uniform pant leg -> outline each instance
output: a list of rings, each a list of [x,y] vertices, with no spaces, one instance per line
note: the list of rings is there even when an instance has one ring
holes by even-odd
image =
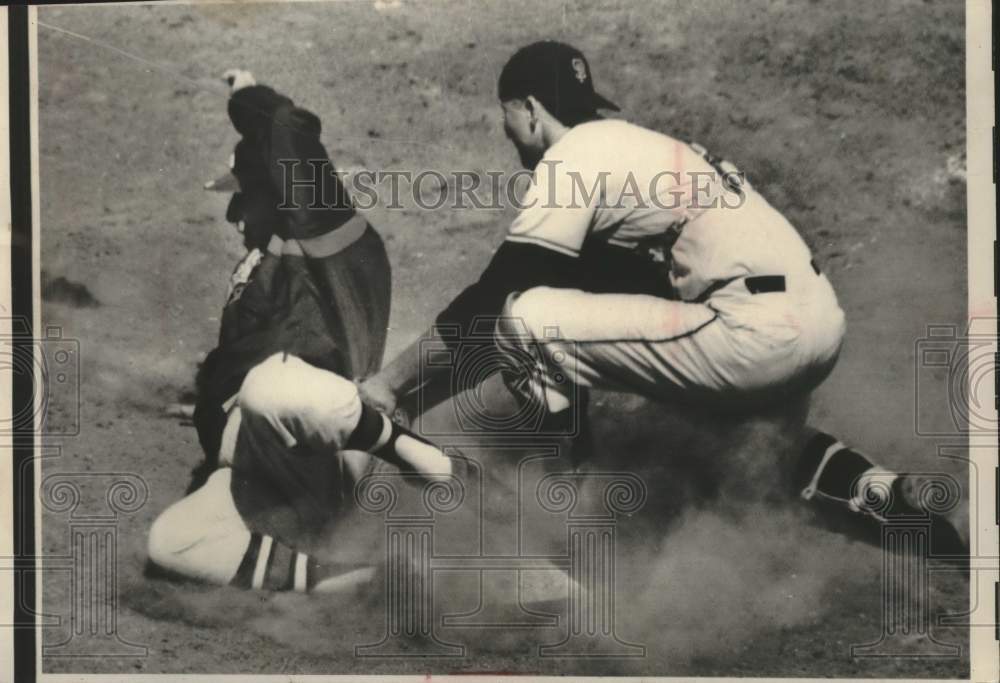
[[[252,534],[234,505],[231,489],[231,471],[227,467],[215,471],[200,488],[170,506],[155,519],[148,536],[148,557],[158,566],[186,577],[217,584],[227,584],[236,573]]]
[[[787,462],[799,448],[808,409],[808,389],[799,373],[787,374],[799,347],[795,336],[784,339],[757,332],[725,318],[710,306],[636,295],[594,294],[575,290],[538,288],[508,299],[504,317],[498,324],[498,345],[513,358],[512,363],[523,365],[525,357],[534,363],[528,382],[513,384],[515,390],[526,384],[528,397],[544,400],[550,412],[560,412],[573,404],[580,386],[631,393],[681,406],[695,430],[683,441],[688,452],[720,455],[709,459],[726,500],[746,500],[771,495],[789,467]]]
[[[528,388],[520,387],[522,393],[532,392],[532,398],[544,400],[551,412],[560,412],[569,406],[580,386],[635,393],[657,400],[671,400],[683,395],[711,394],[725,388],[727,379],[713,358],[729,352],[729,343],[716,313],[708,306],[643,295],[594,294],[577,290],[540,287],[509,297],[498,326],[497,343],[512,359],[512,364],[522,366],[529,356],[534,364]]]
[[[595,294],[577,290],[540,287],[509,296],[497,330],[497,342],[515,368],[531,380],[512,383],[511,388],[546,403],[552,413],[566,409],[581,386],[634,393],[655,400],[705,403],[714,408],[747,408],[806,394],[822,382],[835,364],[843,333],[843,315],[830,292],[788,298],[784,293],[755,295],[734,287],[716,306],[631,294]]]

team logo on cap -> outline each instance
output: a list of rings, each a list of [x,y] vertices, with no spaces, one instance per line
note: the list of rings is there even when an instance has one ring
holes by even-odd
[[[586,65],[583,59],[579,58],[572,58],[571,63],[576,78],[582,85],[587,79],[587,74]]]

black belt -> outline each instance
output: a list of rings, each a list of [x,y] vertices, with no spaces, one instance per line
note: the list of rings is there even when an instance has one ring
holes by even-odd
[[[780,292],[786,292],[785,276],[781,275],[769,275],[767,276],[755,276],[743,278],[744,283],[748,291],[752,294]]]
[[[750,276],[742,278],[747,290],[752,294],[786,292],[786,280],[784,275],[764,275],[762,276]],[[734,281],[741,278],[732,278],[724,280],[716,281],[692,302],[701,304],[708,299],[710,295]],[[810,264],[816,275],[820,274],[820,270],[814,260],[810,260]]]
[[[749,276],[742,279],[748,291],[753,294],[779,292],[786,292],[785,279],[784,275],[768,275],[766,276]],[[736,277],[715,281],[710,285],[696,298],[687,302],[691,303],[703,303],[708,300],[711,295],[735,281],[742,278]]]

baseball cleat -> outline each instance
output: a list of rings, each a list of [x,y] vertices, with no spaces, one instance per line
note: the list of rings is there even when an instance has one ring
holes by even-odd
[[[887,514],[890,521],[896,516],[916,515],[928,518],[930,522],[931,548],[935,554],[958,555],[968,556],[970,552],[970,520],[968,499],[961,496],[958,488],[952,490],[947,487],[948,479],[942,476],[902,473],[894,480],[892,489],[898,501],[891,505]]]

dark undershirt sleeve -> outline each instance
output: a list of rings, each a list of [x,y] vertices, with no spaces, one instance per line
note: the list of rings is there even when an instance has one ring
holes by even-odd
[[[582,280],[578,259],[535,244],[506,241],[500,246],[477,282],[466,288],[438,315],[435,323],[439,326],[458,326],[463,337],[471,333],[473,321],[477,318],[496,317],[500,315],[507,297],[514,292],[519,292],[538,286],[573,288],[579,287]]]
[[[347,192],[319,138],[321,127],[318,117],[303,108],[287,105],[278,108],[275,113],[268,148],[266,166],[270,171],[273,186],[283,200],[279,208],[287,220],[289,236],[296,239],[316,237],[338,227],[354,216],[354,209]]]

